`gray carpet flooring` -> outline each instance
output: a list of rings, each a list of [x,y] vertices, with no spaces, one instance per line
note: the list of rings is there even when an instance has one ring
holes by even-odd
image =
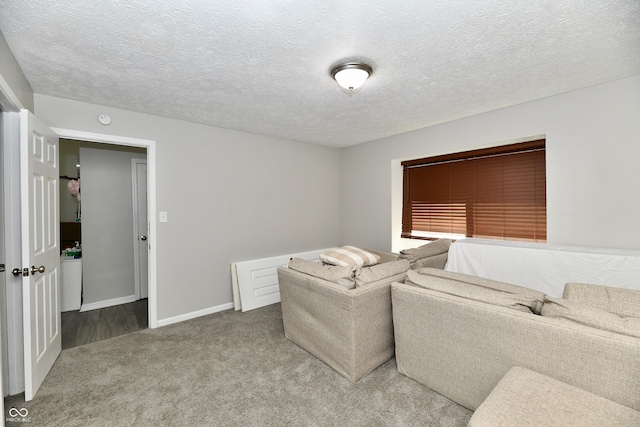
[[[394,358],[357,383],[352,384],[323,363],[285,338],[283,330],[280,304],[245,313],[227,311],[156,329],[148,329],[63,351],[33,401],[25,403],[20,396],[5,399],[5,416],[9,417],[9,408],[28,409],[29,426],[451,426],[466,426],[471,412],[416,382],[397,373]],[[6,425],[26,425],[10,422]]]

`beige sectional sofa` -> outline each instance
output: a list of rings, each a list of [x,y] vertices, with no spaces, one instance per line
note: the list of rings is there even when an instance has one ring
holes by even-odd
[[[519,366],[636,410],[640,410],[640,336],[635,335],[640,317],[640,291],[581,284],[567,284],[564,299],[554,299],[534,290],[462,274],[430,269],[408,272],[406,283],[392,283],[393,320],[398,371],[471,410],[476,410],[513,366]]]
[[[380,263],[374,266],[354,269],[336,266],[323,266],[304,260],[292,260],[287,268],[278,268],[278,276],[285,337],[315,356],[353,383],[357,381],[394,356],[394,342],[391,303],[391,283],[403,281],[411,265],[426,265],[437,268],[444,268],[449,244],[439,242],[428,249],[413,252],[398,259],[399,255],[369,250],[381,257]]]

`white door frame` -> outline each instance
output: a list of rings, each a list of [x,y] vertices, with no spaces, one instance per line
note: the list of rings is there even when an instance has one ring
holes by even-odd
[[[22,307],[22,282],[21,277],[14,277],[11,273],[12,268],[22,268],[21,250],[20,181],[20,170],[19,166],[20,152],[20,116],[19,112],[23,105],[0,76],[0,104],[4,117],[2,141],[2,160],[4,164],[4,173],[3,180],[5,225],[4,242],[0,242],[5,246],[5,258],[6,270],[5,275],[6,297],[5,305],[0,307],[6,326],[5,330],[7,347],[6,351],[8,368],[9,388],[3,392],[12,395],[24,392],[24,353]]]
[[[132,185],[133,228],[134,256],[135,284],[135,294],[138,301],[142,296],[142,290],[140,274],[140,247],[141,245],[139,223],[139,212],[138,205],[139,201],[138,184],[137,166],[141,164],[147,165],[147,159],[135,158],[131,160]],[[147,211],[146,219],[147,225],[149,216]],[[148,230],[145,230],[145,234],[148,234]]]
[[[148,236],[149,251],[148,266],[148,292],[149,328],[158,328],[157,315],[157,265],[156,261],[157,247],[156,198],[156,148],[154,140],[134,138],[68,129],[56,128],[51,128],[61,138],[78,140],[116,145],[132,146],[146,148],[147,152],[147,188],[148,192],[147,211],[149,225]]]
[[[0,147],[4,164],[4,172],[1,191],[4,191],[4,241],[0,243],[5,246],[5,285],[7,290],[5,306],[0,307],[0,318],[7,321],[6,329],[8,342],[7,349],[9,369],[9,390],[1,390],[0,397],[0,410],[3,417],[0,425],[4,425],[4,394],[13,392],[18,393],[24,390],[24,363],[12,363],[16,357],[23,362],[23,345],[16,347],[10,342],[18,335],[22,335],[22,317],[21,313],[16,317],[5,311],[17,304],[21,308],[21,281],[15,286],[14,277],[9,275],[14,265],[21,266],[21,253],[20,238],[15,236],[20,234],[19,200],[17,219],[15,213],[15,202],[11,195],[14,191],[19,194],[19,181],[14,185],[14,180],[19,178],[19,168],[6,166],[20,157],[12,155],[12,150],[19,149],[19,112],[24,106],[11,88],[8,82],[0,74],[0,114],[4,114],[4,119]],[[18,300],[15,299],[15,292],[10,291],[18,289]],[[0,368],[0,386],[3,372]],[[12,321],[19,319],[18,326]],[[19,222],[16,230],[15,221]],[[0,359],[3,354],[0,350]]]
[[[4,236],[5,219],[4,188],[4,182],[5,178],[4,169],[4,165],[0,169],[3,177],[2,186],[0,186],[0,191],[3,193],[1,197],[3,202],[0,205],[2,219],[0,222],[0,227],[3,227],[1,246],[2,246],[2,257],[1,261],[5,263],[5,272],[2,272],[3,278],[0,283],[3,287],[1,291],[3,296],[2,301],[2,305],[0,305],[0,321],[2,329],[2,340],[0,340],[1,351],[0,352],[0,409],[4,415],[4,398],[8,391],[9,387],[8,382],[8,349],[6,343],[8,339],[6,325],[6,321],[3,319],[5,310],[4,309],[7,305],[5,280],[7,271],[5,254],[5,244],[6,240]],[[0,102],[0,132],[0,151],[3,155],[0,162],[3,162],[5,157],[4,154],[4,121],[8,121],[8,115],[5,115],[4,110]],[[0,424],[4,427],[4,419]],[[0,93],[0,98],[4,95]]]
[[[0,263],[3,263],[3,272],[0,272],[0,307],[2,307],[0,313],[5,313],[3,308],[7,306],[6,301],[6,262],[4,254],[5,252],[5,228],[4,185],[4,154],[2,154],[2,160],[0,160],[0,176],[2,176],[2,187],[0,187],[0,237]],[[0,342],[1,350],[1,356],[2,360],[0,364],[1,368],[0,373],[0,398],[5,397],[5,390],[9,389],[8,381],[9,377],[8,372],[9,370],[8,365],[7,338],[6,321],[0,315],[0,324],[2,339]],[[4,147],[3,124],[5,120],[8,120],[9,116],[4,114],[0,105],[0,153],[3,153]]]

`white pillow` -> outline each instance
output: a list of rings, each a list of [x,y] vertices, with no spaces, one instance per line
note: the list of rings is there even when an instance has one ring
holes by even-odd
[[[320,254],[320,258],[324,263],[328,264],[348,267],[349,266],[356,266],[361,267],[376,264],[380,261],[381,257],[380,256],[366,251],[353,246],[345,246],[335,249],[326,251]]]

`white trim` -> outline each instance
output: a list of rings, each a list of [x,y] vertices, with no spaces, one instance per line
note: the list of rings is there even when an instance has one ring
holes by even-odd
[[[114,306],[134,302],[137,300],[135,294],[130,296],[122,297],[86,304],[82,304],[81,309],[80,307],[80,312],[83,312]]]
[[[125,145],[147,148],[147,172],[148,206],[147,213],[149,222],[148,239],[149,246],[148,271],[148,297],[149,319],[149,328],[158,328],[157,309],[157,257],[156,238],[157,234],[156,195],[156,145],[154,140],[141,139],[112,135],[58,128],[51,128],[62,138],[64,138],[119,145]]]
[[[20,116],[18,112],[9,112],[3,111],[6,119],[3,124],[3,145],[2,160],[4,164],[4,174],[3,179],[5,203],[5,243],[5,262],[7,269],[5,280],[7,298],[2,309],[6,321],[8,361],[9,367],[9,389],[4,391],[12,395],[18,394],[25,391],[24,380],[24,355],[22,305],[22,290],[21,279],[11,275],[10,271],[14,268],[22,266],[21,253],[22,249],[21,236],[20,188],[19,154],[20,146],[19,138]]]
[[[428,238],[437,239],[450,239],[454,240],[467,238],[465,234],[457,233],[436,232],[430,231],[411,230],[411,236]]]
[[[132,197],[133,231],[134,268],[135,292],[137,299],[141,299],[140,269],[139,271],[140,257],[140,242],[139,235],[140,237],[138,218],[139,213],[138,208],[138,189],[137,166],[140,164],[148,165],[146,159],[134,158],[131,161],[131,171]]]
[[[155,141],[151,140],[136,138],[126,137],[115,135],[105,134],[90,132],[59,128],[52,128],[52,130],[57,133],[62,138],[79,140],[91,142],[95,142],[119,145],[123,145],[141,147],[147,147],[150,145],[155,145]]]
[[[1,74],[0,77],[0,91],[4,97],[0,97],[0,102],[7,111],[16,112],[20,110],[25,108],[11,88],[9,84]],[[1,98],[6,98],[7,103],[4,101],[6,100]]]
[[[158,320],[158,327],[165,326],[181,322],[203,316],[208,315],[227,310],[235,308],[233,302],[217,306],[188,313],[164,319]]]
[[[19,161],[20,177],[19,183],[20,201],[20,213],[26,216],[21,219],[21,264],[28,266],[31,259],[30,246],[32,229],[29,223],[29,217],[34,214],[30,212],[30,196],[29,192],[30,176],[33,172],[30,168],[31,159],[30,146],[33,129],[33,122],[30,118],[29,111],[21,108],[20,113]],[[31,401],[39,386],[33,384],[34,369],[31,360],[33,342],[31,341],[29,322],[25,322],[24,319],[35,319],[37,315],[31,310],[32,287],[35,283],[28,277],[22,276],[22,311],[23,323],[24,369],[25,401]]]

